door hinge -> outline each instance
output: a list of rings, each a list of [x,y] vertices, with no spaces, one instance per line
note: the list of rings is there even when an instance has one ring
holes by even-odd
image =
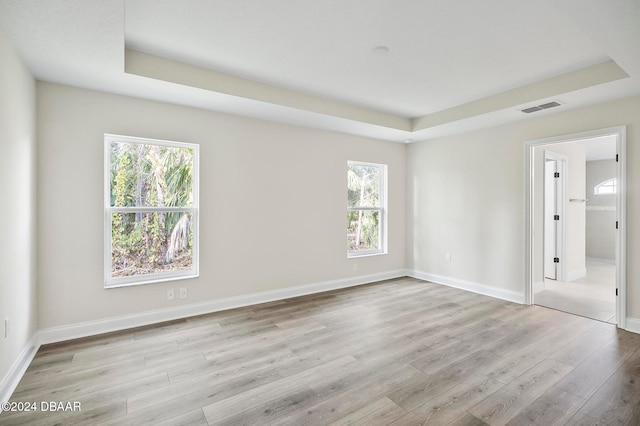
[[[616,162],[619,162],[619,156],[620,155],[616,154]]]
[[[619,229],[618,221],[616,221],[615,226],[616,229]]]
[[[554,215],[554,220],[556,220],[556,221],[560,220],[560,216],[558,215]]]
[[[559,178],[560,177],[560,173],[558,172],[554,172],[554,176],[555,178]]]
[[[560,261],[558,257],[555,257],[554,259],[554,263],[559,263]]]
[[[617,297],[618,295],[618,288],[616,288],[616,293],[615,291]]]

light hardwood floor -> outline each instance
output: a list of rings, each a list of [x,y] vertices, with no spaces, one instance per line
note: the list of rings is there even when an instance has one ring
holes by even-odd
[[[80,401],[82,412],[1,413],[0,425],[305,425],[420,425],[529,425],[640,424],[640,335],[618,330],[613,325],[536,306],[524,306],[434,284],[406,278],[228,311],[42,347],[12,397],[12,401]]]

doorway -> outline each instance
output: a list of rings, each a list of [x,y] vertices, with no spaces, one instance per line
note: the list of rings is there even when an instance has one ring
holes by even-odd
[[[626,140],[626,128],[620,127],[526,142],[527,188],[527,281],[525,297],[527,303],[540,305],[616,324],[622,328],[626,328],[626,298],[624,226],[624,188]],[[605,164],[612,176],[587,179],[588,169],[604,169]],[[603,205],[603,200],[608,200],[609,205]],[[598,190],[607,196],[598,195]]]

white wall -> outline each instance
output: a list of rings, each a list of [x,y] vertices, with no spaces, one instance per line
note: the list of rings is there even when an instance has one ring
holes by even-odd
[[[25,347],[36,330],[37,312],[35,291],[36,287],[35,270],[35,83],[30,73],[20,60],[4,35],[0,32],[0,198],[2,205],[0,212],[0,382],[4,378]],[[10,334],[4,338],[4,318],[10,318]]]
[[[586,254],[588,258],[602,259],[615,262],[615,249],[616,231],[613,225],[616,219],[616,195],[610,194],[594,195],[594,187],[605,181],[616,177],[616,163],[614,159],[606,160],[590,161],[586,162],[586,192],[588,200],[586,215]]]
[[[636,220],[640,215],[640,150],[640,96],[617,101],[553,114],[510,124],[409,145],[407,155],[407,191],[408,195],[407,218],[408,229],[407,244],[408,267],[420,272],[436,274],[473,282],[498,289],[524,293],[525,221],[525,195],[524,157],[525,141],[627,124],[628,147],[627,230],[627,313],[629,317],[640,318],[640,264],[633,260],[640,258],[640,223]],[[443,254],[449,250],[452,254],[452,262],[447,262]]]
[[[295,127],[195,109],[38,82],[38,115],[39,201],[38,273],[41,328],[60,326],[276,289],[403,269],[405,265],[405,145],[328,132]],[[200,233],[200,277],[196,279],[105,290],[103,283],[103,133],[200,143]],[[346,160],[357,160],[389,164],[389,255],[347,260],[346,253]],[[166,288],[188,287],[189,299],[166,301]]]

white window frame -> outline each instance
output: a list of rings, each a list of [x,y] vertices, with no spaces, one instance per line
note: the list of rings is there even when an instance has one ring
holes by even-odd
[[[613,179],[608,179],[600,183],[594,187],[594,195],[616,195],[617,191],[617,178],[611,178]],[[603,187],[604,188],[610,188],[612,187],[613,188],[613,192],[602,192]]]
[[[104,239],[105,243],[104,256],[104,288],[113,288],[146,284],[199,277],[199,145],[190,143],[108,134],[104,134]],[[186,148],[193,150],[193,180],[192,184],[193,194],[192,207],[111,207],[111,201],[110,172],[111,174],[110,147],[111,142],[116,142]],[[192,265],[190,270],[165,272],[125,277],[112,277],[112,219],[113,213],[139,213],[167,212],[187,212],[191,213],[192,238],[193,242],[192,251]]]
[[[379,205],[376,207],[349,207],[347,198],[347,212],[354,211],[378,211],[380,216],[379,225],[379,248],[370,250],[351,250],[347,247],[347,259],[387,254],[387,201],[388,179],[388,168],[386,164],[375,163],[349,160],[347,163],[347,171],[350,165],[359,165],[372,167],[376,167],[381,169],[379,186],[380,190],[379,199]]]

